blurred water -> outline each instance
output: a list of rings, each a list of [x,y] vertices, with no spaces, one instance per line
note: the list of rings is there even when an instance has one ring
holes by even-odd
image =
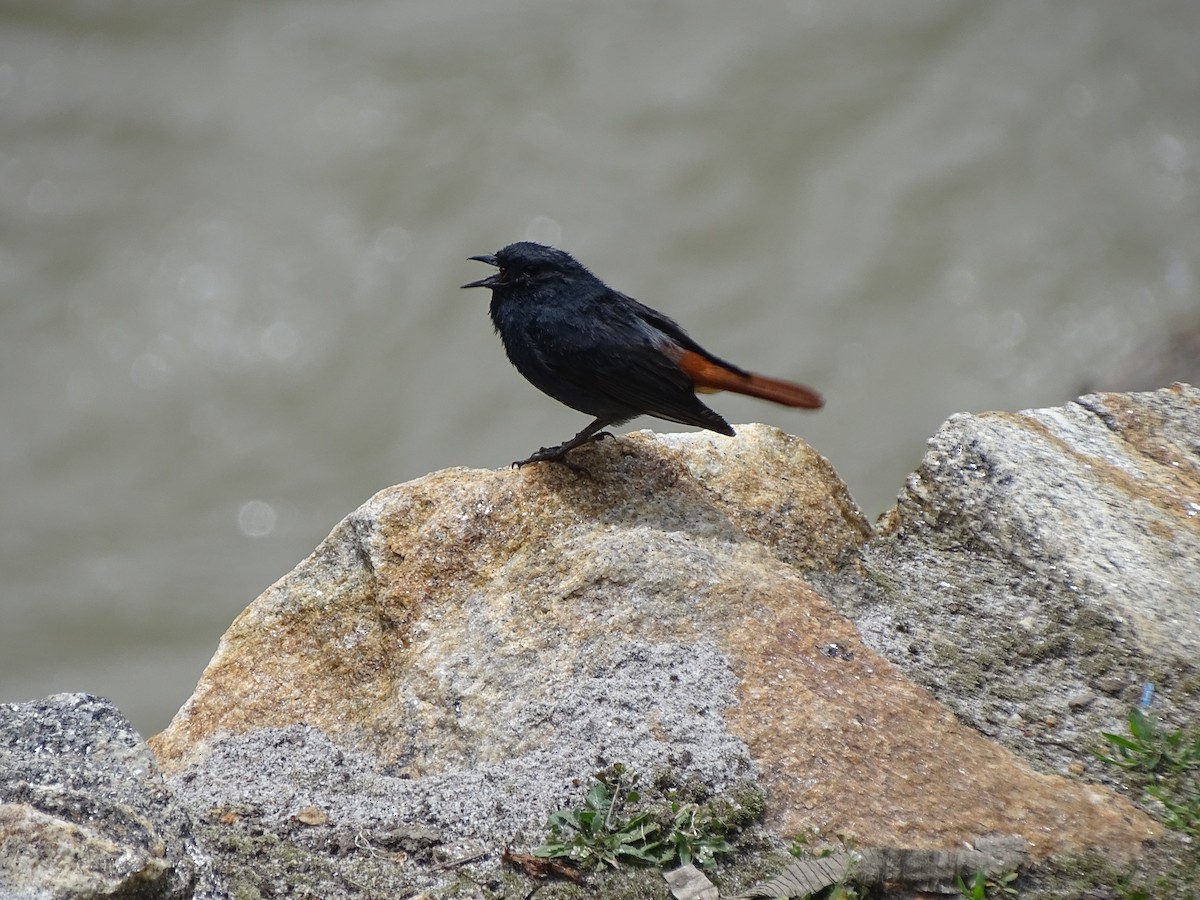
[[[949,413],[1063,403],[1085,383],[1107,388],[1117,359],[1199,308],[1200,3],[1178,2],[794,2],[667,4],[292,2],[3,2],[0,19],[0,701],[80,689],[110,695],[147,734],[161,728],[186,697],[231,618],[374,491],[448,465],[498,466],[575,432],[586,420],[535,392],[509,368],[485,314],[486,295],[456,288],[480,272],[464,258],[528,236],[568,248],[611,284],[677,317],[704,343],[735,362],[818,386],[829,406],[813,416],[723,394],[712,402],[732,421],[767,421],[802,435],[832,460],[870,515],[883,511],[920,457],[924,440]]]

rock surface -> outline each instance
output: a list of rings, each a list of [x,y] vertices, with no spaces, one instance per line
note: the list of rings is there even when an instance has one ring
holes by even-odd
[[[423,829],[452,856],[538,842],[546,814],[577,799],[591,772],[613,761],[730,791],[752,779],[766,791],[765,820],[778,836],[851,834],[859,844],[941,849],[980,832],[1022,835],[1036,858],[1095,848],[1124,859],[1157,830],[1152,821],[1111,791],[1040,772],[974,731],[863,644],[856,630],[805,580],[853,568],[871,531],[827,462],[798,440],[761,426],[741,426],[738,437],[633,435],[591,446],[578,457],[593,474],[585,479],[554,465],[511,471],[448,470],[380,493],[340,525],[307,561],[257,599],[230,628],[190,701],[153,745],[185,802],[250,811],[263,828],[279,831],[301,807],[316,806],[327,818],[326,833],[380,834],[382,826]]]
[[[1092,755],[1099,731],[1122,731],[1125,718],[1148,684],[1153,685],[1152,712],[1175,728],[1200,723],[1200,389],[1179,385],[1146,394],[1091,394],[1061,408],[952,417],[929,442],[929,451],[864,552],[864,569],[818,579],[823,592],[856,621],[866,642],[928,688],[963,720],[1050,770],[1110,775]]]
[[[189,817],[167,790],[149,748],[119,712],[105,700],[81,694],[60,694],[36,702],[0,705],[0,897],[33,899],[102,897],[180,899],[193,896],[196,879]]]
[[[139,738],[107,703],[65,695],[0,710],[0,895],[28,897],[261,897],[524,896],[532,885],[497,863],[502,850],[540,843],[547,813],[579,803],[597,769],[623,762],[656,790],[724,801],[730,818],[757,822],[745,833],[748,866],[801,832],[815,843],[846,834],[860,847],[953,850],[976,835],[1019,835],[1039,862],[1093,851],[1118,873],[1161,828],[1104,782],[1091,757],[1101,730],[1117,730],[1148,682],[1154,684],[1153,714],[1179,726],[1200,720],[1200,391],[1182,385],[1145,395],[1090,395],[1060,409],[951,418],[877,532],[868,525],[828,463],[799,440],[762,426],[740,426],[738,437],[636,434],[583,448],[587,477],[548,464],[517,471],[448,470],[381,492],[339,525],[316,552],[252,603],[230,627],[192,697],[153,744],[172,798]],[[724,896],[750,886],[758,874],[733,865],[713,874]],[[1142,859],[1181,852],[1163,840]],[[629,896],[646,892],[640,872]]]

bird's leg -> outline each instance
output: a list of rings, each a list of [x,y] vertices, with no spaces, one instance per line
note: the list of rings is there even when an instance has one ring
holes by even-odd
[[[517,468],[536,462],[558,462],[577,472],[587,472],[583,468],[567,461],[565,457],[567,453],[585,443],[601,440],[605,437],[613,437],[609,432],[600,431],[612,421],[601,416],[595,420],[573,437],[557,446],[548,448],[543,447],[523,460],[515,461],[512,465]]]

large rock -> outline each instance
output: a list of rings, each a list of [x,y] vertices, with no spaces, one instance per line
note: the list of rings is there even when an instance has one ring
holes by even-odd
[[[1177,728],[1200,720],[1200,389],[1177,385],[1151,393],[1087,395],[1061,408],[951,417],[932,439],[920,469],[910,475],[894,509],[881,521],[881,535],[865,547],[863,568],[818,578],[823,592],[856,621],[866,642],[932,691],[962,719],[1051,771],[1112,775],[1093,755],[1100,730],[1121,731],[1128,711],[1152,685],[1151,713]]]
[[[192,897],[197,877],[191,854],[191,825],[188,815],[167,791],[149,748],[119,712],[106,700],[82,694],[59,694],[40,701],[0,705],[0,897],[33,900],[104,897],[153,900]]]
[[[874,543],[859,566],[870,530],[828,463],[798,440],[761,426],[740,426],[738,438],[636,434],[590,446],[576,457],[593,473],[588,478],[552,465],[497,471],[448,470],[380,493],[340,524],[314,554],[254,602],[230,627],[192,697],[153,745],[179,796],[196,810],[216,809],[207,822],[213,829],[246,825],[316,853],[338,852],[378,874],[381,848],[429,858],[432,844],[451,859],[537,841],[547,812],[577,800],[591,772],[612,761],[733,793],[754,782],[766,792],[765,822],[779,835],[851,836],[862,846],[946,847],[986,832],[1024,836],[1035,859],[1092,848],[1123,860],[1158,829],[1146,816],[1111,791],[1034,769],[1013,752],[983,737],[862,642],[854,626],[812,587],[861,576],[892,586]],[[984,544],[957,551],[1002,568]],[[939,512],[927,506],[920,514],[937,541]],[[307,858],[330,891],[334,869]],[[1014,565],[1003,576],[1017,583],[1030,572]],[[969,530],[970,510],[948,517]]]

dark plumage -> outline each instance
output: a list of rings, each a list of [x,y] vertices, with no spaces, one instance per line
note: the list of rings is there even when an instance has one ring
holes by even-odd
[[[816,393],[803,386],[747,372],[701,348],[675,321],[606,285],[566,252],[536,243],[522,242],[509,245],[492,256],[470,257],[498,268],[496,273],[462,286],[491,288],[490,315],[512,363],[530,383],[562,403],[595,417],[595,421],[573,438],[553,448],[543,448],[514,466],[543,461],[565,462],[566,453],[597,436],[602,429],[644,414],[733,436],[734,432],[724,418],[697,399],[695,391],[731,390],[798,407],[819,408],[823,402]]]

